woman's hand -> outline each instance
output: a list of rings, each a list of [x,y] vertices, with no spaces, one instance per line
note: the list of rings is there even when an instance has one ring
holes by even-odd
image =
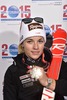
[[[33,66],[32,68],[27,71],[27,73],[30,73],[31,77],[34,78],[36,79],[34,80],[39,80],[40,84],[46,87],[48,84],[48,78],[46,74],[46,73],[42,67],[37,66]],[[54,90],[56,85],[56,81],[52,79],[52,82],[50,86],[49,85],[49,89]]]
[[[33,66],[32,68],[27,71],[27,73],[30,73],[31,77],[36,79],[37,81],[38,79],[43,86],[45,84],[46,86],[47,76],[43,68],[38,66]]]

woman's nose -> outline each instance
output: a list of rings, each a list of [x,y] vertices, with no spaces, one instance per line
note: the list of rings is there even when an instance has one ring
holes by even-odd
[[[39,47],[38,43],[34,43],[34,49],[38,49]]]

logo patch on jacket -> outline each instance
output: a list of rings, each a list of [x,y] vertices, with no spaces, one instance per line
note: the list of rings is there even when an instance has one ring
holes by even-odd
[[[19,77],[20,80],[24,88],[28,87],[33,86],[34,79],[30,77],[30,74],[25,74],[27,75],[23,75]]]

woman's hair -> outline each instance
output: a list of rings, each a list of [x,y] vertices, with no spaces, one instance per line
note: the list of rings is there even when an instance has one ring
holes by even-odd
[[[22,47],[22,44],[19,44],[18,47],[18,54],[24,53],[24,47]]]

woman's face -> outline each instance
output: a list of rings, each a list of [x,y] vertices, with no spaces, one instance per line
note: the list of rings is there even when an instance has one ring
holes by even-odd
[[[43,37],[39,36],[35,36],[28,38],[23,42],[22,46],[24,47],[24,51],[27,56],[32,58],[35,59],[39,58],[43,51],[45,42]]]

